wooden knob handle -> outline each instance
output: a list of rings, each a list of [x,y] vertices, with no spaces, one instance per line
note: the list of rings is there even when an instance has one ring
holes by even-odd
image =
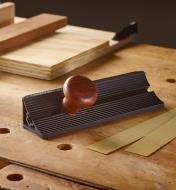
[[[86,108],[93,105],[96,102],[97,98],[97,92],[95,84],[88,78],[83,76],[72,76],[65,81],[63,88],[64,95],[63,104],[64,111],[65,111],[72,114],[76,113],[80,111],[80,109]]]

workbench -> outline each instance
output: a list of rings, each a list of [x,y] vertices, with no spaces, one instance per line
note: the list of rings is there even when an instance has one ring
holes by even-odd
[[[100,185],[114,189],[125,190],[176,190],[176,140],[174,140],[158,151],[150,157],[145,157],[125,152],[122,149],[109,155],[102,155],[87,149],[86,146],[104,138],[126,129],[166,111],[176,107],[176,50],[172,49],[153,46],[151,45],[140,44],[138,45],[132,45],[120,51],[115,54],[98,60],[92,64],[89,64],[67,74],[52,81],[47,81],[36,79],[0,72],[0,127],[10,128],[10,133],[6,134],[0,134],[0,138],[4,138],[4,144],[11,135],[19,136],[21,143],[28,144],[33,143],[34,150],[38,150],[37,146],[44,149],[48,147],[51,153],[60,152],[56,155],[61,158],[57,160],[52,160],[49,154],[45,156],[48,157],[47,162],[43,162],[43,167],[48,168],[51,162],[57,162],[59,171],[63,174],[77,179],[81,179],[81,184],[84,180],[90,183]],[[22,129],[22,106],[21,99],[25,95],[55,88],[62,86],[64,82],[70,75],[83,74],[93,80],[134,71],[141,71],[145,71],[152,88],[156,93],[165,103],[165,110],[162,110],[143,114],[119,121],[82,130],[62,136],[52,140],[44,142],[33,134]],[[91,189],[91,187],[79,185],[79,181],[76,183],[63,181],[61,179],[24,168],[20,166],[10,165],[0,170],[0,184],[3,188],[22,189],[29,189],[30,184],[32,190],[47,189],[53,190],[62,187],[62,189]],[[8,172],[13,173],[18,173],[25,176],[23,180],[10,182],[4,176],[9,175]],[[15,137],[12,137],[12,141],[10,150],[13,158],[15,157],[15,152],[22,151],[21,146],[14,141]],[[39,167],[41,160],[34,162],[33,150],[27,149],[31,157],[28,161],[31,165],[35,164]],[[65,144],[70,145],[70,149],[66,151],[58,150],[55,147],[60,144]],[[43,159],[44,152],[41,148],[39,153]],[[1,144],[0,146],[0,156],[5,157],[5,154],[1,155]],[[27,178],[27,182],[24,180]]]

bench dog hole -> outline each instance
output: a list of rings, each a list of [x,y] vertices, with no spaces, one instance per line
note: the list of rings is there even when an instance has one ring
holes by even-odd
[[[176,81],[176,79],[170,78],[166,79],[166,81],[170,83],[175,83]]]
[[[7,128],[0,128],[0,134],[5,134],[10,133],[10,130]]]
[[[69,144],[60,144],[56,147],[60,150],[67,151],[67,150],[71,150],[72,148],[73,147]]]
[[[23,180],[23,176],[20,174],[11,174],[7,176],[7,179],[10,181],[19,181]]]

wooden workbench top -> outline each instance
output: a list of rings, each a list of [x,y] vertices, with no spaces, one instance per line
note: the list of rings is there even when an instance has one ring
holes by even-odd
[[[38,172],[30,169],[19,166],[6,163],[4,159],[0,159],[0,190],[30,190],[55,190],[59,189],[64,190],[97,190],[94,188],[88,187],[83,185],[66,180]]]
[[[99,60],[96,63],[87,65],[53,81],[44,81],[0,72],[0,112],[1,126],[9,128],[11,132],[0,139],[0,155],[7,158],[29,164],[41,168],[51,170],[55,173],[61,173],[82,180],[112,188],[122,190],[175,190],[176,186],[176,139],[150,157],[144,157],[125,152],[122,149],[109,155],[102,155],[87,149],[86,146],[120,131],[135,125],[172,108],[176,107],[176,50],[166,48],[162,48],[148,45],[136,45],[125,49],[106,59]],[[156,93],[165,103],[165,110],[148,113],[140,115],[120,121],[114,122],[69,134],[59,137],[50,141],[44,141],[29,132],[22,129],[22,107],[21,98],[25,95],[46,90],[55,88],[62,85],[66,78],[74,74],[83,74],[93,79],[97,79],[139,70],[145,71],[151,87]],[[71,145],[73,149],[66,151],[57,150],[57,144],[67,143]]]

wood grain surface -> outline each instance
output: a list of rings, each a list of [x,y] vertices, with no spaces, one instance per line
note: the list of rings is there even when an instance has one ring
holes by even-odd
[[[5,2],[7,3],[0,4],[0,27],[3,27],[14,23],[15,15],[15,4],[11,2]]]
[[[31,42],[32,41],[40,39],[54,33],[57,29],[61,28],[67,25],[67,17],[63,16],[48,14],[45,13],[38,15],[28,19],[19,23],[9,25],[0,29],[0,37],[1,35],[0,42],[0,53],[2,53],[27,44]]]
[[[56,31],[58,32],[45,38],[31,43],[25,46],[19,48],[15,50],[1,55],[0,58],[0,70],[21,75],[50,80],[66,73],[90,62],[108,51],[113,50],[117,44],[117,41],[110,41],[116,33],[96,30],[92,29],[87,29],[82,27],[70,26],[70,25]],[[15,22],[21,22],[26,19],[17,18]],[[11,43],[6,43],[6,45],[11,46]]]
[[[50,171],[54,174],[61,174],[84,181],[101,185],[121,190],[175,190],[176,184],[176,140],[173,141],[153,155],[149,157],[144,157],[126,152],[122,149],[109,155],[103,155],[85,148],[89,145],[137,124],[175,107],[176,107],[176,50],[146,45],[136,45],[125,49],[112,56],[107,59],[102,59],[92,64],[83,67],[53,81],[44,81],[0,72],[0,124],[1,128],[10,128],[10,133],[0,135],[0,156]],[[116,122],[111,123],[87,129],[81,130],[77,132],[64,135],[49,141],[43,140],[22,128],[22,97],[29,94],[55,88],[62,86],[67,77],[78,74],[83,74],[93,80],[97,79],[139,70],[144,70],[150,83],[152,88],[160,98],[164,101],[166,106],[166,110],[143,114]],[[69,150],[63,150],[57,149],[63,144],[69,144]]]
[[[15,165],[8,165],[0,170],[0,190],[27,190],[59,190],[57,189],[66,190],[95,190],[95,188],[88,187],[73,182],[67,181],[63,179],[51,176],[29,169],[25,168]]]

